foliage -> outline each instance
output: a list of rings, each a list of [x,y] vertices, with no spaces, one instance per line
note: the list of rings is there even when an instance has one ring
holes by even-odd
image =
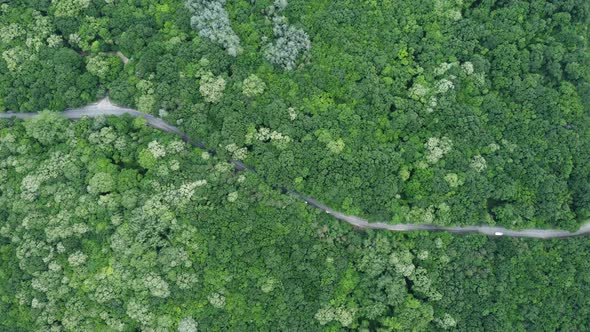
[[[54,7],[54,15],[57,17],[71,17],[79,15],[81,11],[87,8],[90,4],[90,0],[52,0],[52,4]]]
[[[304,52],[310,50],[311,44],[308,36],[302,29],[296,28],[286,23],[286,18],[282,16],[281,17],[273,17],[273,31],[276,39],[273,43],[269,45],[264,54],[267,59],[272,63],[281,67],[286,70],[292,70],[295,68],[297,58]]]
[[[89,71],[88,72],[98,77],[102,81],[112,81],[116,79],[118,75],[122,68],[122,62],[118,57],[114,56],[108,56],[104,54],[99,54],[99,55],[89,58],[85,68]]]
[[[186,5],[193,15],[191,18],[191,26],[198,32],[201,37],[210,39],[212,42],[220,44],[227,50],[228,54],[234,57],[238,55],[242,51],[239,38],[232,29],[227,11],[224,8],[226,0],[187,0]]]
[[[590,58],[587,33],[590,5],[587,0],[438,1],[171,0],[101,1],[72,0],[0,1],[0,111],[48,112],[27,121],[0,121],[0,330],[132,331],[137,330],[292,330],[427,331],[586,330],[588,325],[587,272],[586,239],[546,242],[428,234],[406,235],[356,231],[272,188],[294,189],[339,211],[389,223],[418,222],[445,225],[493,224],[513,228],[576,228],[590,217]],[[176,138],[146,129],[141,121],[108,118],[71,123],[54,113],[98,100],[107,94],[117,103],[161,116],[184,131],[191,141],[206,142],[211,151],[192,150]],[[226,159],[238,159],[257,173],[237,173]]]
[[[243,83],[242,92],[245,96],[249,97],[253,97],[257,95],[263,94],[265,87],[266,89],[266,85],[263,80],[259,78],[259,77],[253,74],[244,79]]]
[[[211,103],[215,103],[219,102],[222,96],[225,89],[226,83],[225,79],[219,76],[215,77],[212,73],[208,72],[202,76],[200,82],[199,91],[206,101]]]
[[[1,263],[22,273],[0,275],[5,281],[0,288],[0,305],[21,308],[7,315],[2,323],[9,326],[25,326],[31,330],[111,330],[155,329],[189,331],[200,329],[264,330],[275,328],[317,330],[320,326],[357,328],[367,323],[386,326],[389,312],[406,301],[432,309],[427,299],[440,300],[440,295],[433,287],[428,267],[414,260],[414,254],[381,235],[359,233],[342,224],[330,222],[329,218],[295,198],[283,195],[269,187],[253,173],[238,174],[216,157],[203,158],[200,150],[194,150],[176,138],[116,117],[65,123],[66,138],[60,143],[39,148],[42,142],[27,129],[29,122],[16,122],[0,131],[0,173],[12,180],[0,183],[0,213],[8,217],[0,224],[3,253]],[[23,200],[21,196],[31,190],[24,185],[28,178],[39,178],[34,187],[35,195]],[[139,160],[145,150],[154,158],[148,168]],[[359,296],[376,287],[378,291],[369,300]],[[430,326],[434,315],[420,317],[423,326]],[[30,315],[30,319],[12,321],[21,315],[19,311]],[[407,286],[403,278],[408,278],[417,286]],[[405,287],[415,287],[416,298]],[[377,250],[369,250],[376,242]],[[418,255],[424,261],[429,256]]]

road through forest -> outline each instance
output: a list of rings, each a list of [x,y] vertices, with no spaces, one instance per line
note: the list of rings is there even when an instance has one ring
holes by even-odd
[[[525,237],[546,239],[557,238],[564,238],[585,235],[590,233],[590,221],[583,224],[577,232],[553,229],[534,229],[512,230],[501,227],[481,226],[448,227],[426,224],[389,224],[381,222],[371,223],[364,219],[356,216],[343,214],[295,191],[287,190],[291,194],[303,200],[308,204],[329,214],[335,218],[346,222],[361,229],[371,229],[395,231],[444,231],[458,234],[479,233],[491,236]],[[128,114],[133,117],[143,117],[149,125],[160,130],[178,135],[186,142],[202,149],[207,149],[204,143],[190,141],[189,137],[174,126],[170,125],[160,118],[132,109],[120,107],[112,104],[107,97],[96,103],[78,108],[66,110],[60,114],[69,119],[80,119],[85,116],[89,117],[108,116],[106,115],[120,116],[124,114]],[[0,118],[17,118],[24,119],[36,116],[38,113],[0,113]],[[238,170],[254,170],[245,166],[242,162],[235,160],[230,160]]]

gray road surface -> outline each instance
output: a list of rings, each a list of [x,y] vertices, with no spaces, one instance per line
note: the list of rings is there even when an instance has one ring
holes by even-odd
[[[522,237],[548,239],[555,238],[565,238],[585,235],[590,233],[590,221],[584,223],[578,231],[574,232],[552,229],[534,229],[512,230],[500,227],[482,226],[447,227],[425,224],[389,224],[381,222],[370,223],[365,219],[351,215],[346,215],[321,204],[314,199],[305,196],[295,191],[290,191],[290,193],[300,198],[310,205],[331,215],[335,218],[346,222],[361,229],[373,229],[395,231],[444,231],[458,234],[479,233],[496,237],[506,236],[511,237]],[[79,108],[66,110],[61,114],[70,119],[80,119],[85,116],[94,117],[110,115],[117,116],[128,114],[133,117],[142,117],[154,128],[179,135],[183,140],[202,149],[207,149],[204,143],[190,141],[188,136],[175,127],[167,123],[160,118],[131,109],[117,106],[111,103],[108,97],[95,103]],[[0,113],[0,118],[17,118],[24,119],[36,116],[38,113]],[[238,170],[253,170],[237,160],[230,160]]]

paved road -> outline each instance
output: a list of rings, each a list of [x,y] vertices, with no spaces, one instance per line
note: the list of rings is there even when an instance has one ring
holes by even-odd
[[[502,236],[513,237],[522,237],[548,239],[553,238],[564,238],[585,235],[590,233],[590,221],[586,222],[577,232],[551,229],[534,229],[512,230],[500,227],[481,226],[447,227],[424,224],[389,224],[381,222],[370,223],[365,219],[351,215],[346,215],[321,204],[314,199],[305,196],[295,191],[285,190],[300,198],[310,205],[331,215],[335,218],[346,222],[361,229],[374,229],[396,231],[444,231],[457,234],[478,233],[498,237]],[[79,119],[85,116],[92,117],[107,115],[119,116],[124,114],[128,114],[133,117],[142,117],[154,128],[179,135],[186,142],[202,149],[207,149],[204,143],[190,141],[188,136],[175,127],[167,123],[160,118],[131,109],[120,107],[112,104],[107,97],[98,102],[79,108],[66,110],[61,114],[70,119]],[[24,119],[36,116],[38,113],[9,113],[0,113],[0,118],[10,118],[14,117]],[[231,160],[236,169],[254,171],[238,160]]]
[[[356,216],[343,214],[317,202],[316,200],[307,197],[293,191],[292,193],[298,196],[309,204],[328,213],[335,218],[346,222],[361,229],[375,229],[395,231],[444,231],[458,234],[479,233],[491,236],[500,237],[500,236],[517,237],[539,238],[543,239],[572,237],[585,235],[590,233],[590,222],[585,223],[577,232],[571,232],[562,230],[548,229],[534,229],[512,230],[501,227],[481,226],[448,227],[426,224],[389,224],[380,222],[374,223],[370,223],[365,219]]]
[[[130,61],[129,60],[122,52],[118,51],[117,51],[113,54],[115,54],[122,60],[124,64],[126,64]]]

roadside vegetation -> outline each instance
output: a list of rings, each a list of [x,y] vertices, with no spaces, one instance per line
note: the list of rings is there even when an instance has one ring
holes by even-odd
[[[589,47],[590,3],[585,0],[328,1],[278,0],[0,0],[0,111],[45,112],[35,120],[0,120],[0,327],[12,331],[79,331],[340,330],[397,331],[584,330],[588,325],[588,240],[546,241],[460,237],[435,233],[397,234],[357,230],[280,192],[280,188],[294,189],[341,212],[378,221],[443,225],[498,225],[508,228],[555,228],[573,230],[590,217],[590,59]],[[114,102],[166,119],[198,142],[205,142],[217,153],[191,148],[174,136],[151,130],[141,120],[122,117],[70,122],[56,113],[93,102],[108,94]],[[236,171],[228,161],[232,158],[256,169],[256,174]]]

